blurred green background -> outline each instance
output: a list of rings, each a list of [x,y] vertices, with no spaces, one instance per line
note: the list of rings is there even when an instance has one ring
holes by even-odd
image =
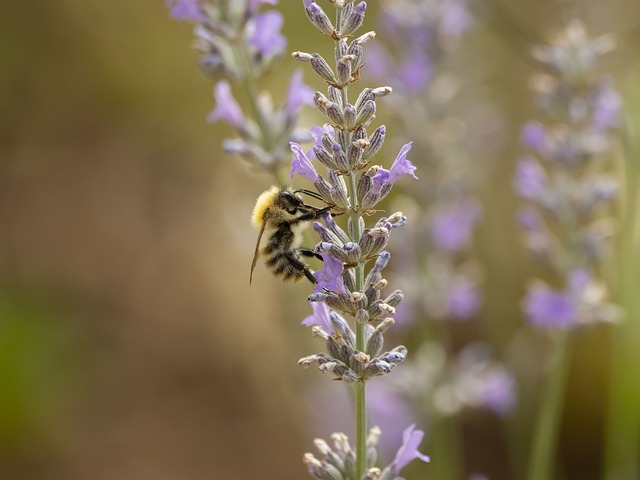
[[[300,370],[295,361],[318,348],[298,322],[308,314],[307,285],[279,285],[260,267],[250,289],[247,278],[256,235],[247,222],[255,197],[271,183],[271,178],[254,174],[238,159],[221,153],[220,142],[232,133],[225,124],[207,125],[203,119],[213,106],[212,85],[197,68],[190,26],[170,20],[162,0],[34,0],[0,5],[0,249],[0,478],[10,480],[293,479],[307,476],[300,459],[316,433],[304,393],[321,375]],[[461,74],[481,74],[486,95],[505,116],[504,145],[492,158],[480,191],[485,210],[476,249],[486,268],[486,301],[480,329],[501,355],[514,355],[514,338],[521,326],[519,303],[531,265],[522,250],[513,220],[516,203],[510,179],[517,154],[520,124],[535,115],[527,80],[536,67],[529,59],[529,49],[548,29],[563,26],[567,2],[523,0],[477,0],[470,6],[480,22],[461,48]],[[583,332],[577,343],[559,451],[569,480],[602,478],[604,441],[614,328],[602,326]],[[620,169],[638,159],[629,136],[640,120],[640,11],[637,0],[573,2],[592,33],[614,32],[621,46],[603,62],[623,96],[630,127],[620,149]],[[486,443],[502,425],[478,415],[466,422],[467,471],[486,471],[492,480],[510,480],[508,435],[499,435],[501,447],[492,449]],[[315,50],[299,1],[281,0],[290,50]],[[286,57],[281,70],[261,85],[282,100],[284,80],[296,65]],[[517,413],[505,430],[525,442],[530,420],[527,411]],[[640,379],[638,358],[624,358],[629,377],[620,380],[632,393]],[[637,403],[630,402],[627,433],[638,440]],[[624,339],[640,342],[637,330],[626,324]],[[310,126],[320,119],[309,109],[301,124]],[[367,28],[375,28],[375,2],[371,2]],[[521,396],[533,395],[534,387],[523,385]],[[624,264],[638,266],[638,256],[624,259]],[[624,442],[637,458],[638,444]],[[316,88],[322,87],[307,71],[306,78]]]

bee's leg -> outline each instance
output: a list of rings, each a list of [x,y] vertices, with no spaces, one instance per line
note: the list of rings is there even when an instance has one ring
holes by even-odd
[[[298,258],[298,250],[294,251],[289,251],[280,255],[286,259],[276,271],[284,275],[286,280],[292,278],[300,278],[300,271],[311,283],[316,284],[317,280],[307,265]]]
[[[321,209],[306,212],[301,215],[295,219],[293,223],[301,222],[315,219],[319,217],[328,211],[333,207],[328,206]]]
[[[324,260],[320,254],[316,253],[309,249],[305,248],[298,248],[297,251],[302,255],[306,257],[314,257],[320,260]]]

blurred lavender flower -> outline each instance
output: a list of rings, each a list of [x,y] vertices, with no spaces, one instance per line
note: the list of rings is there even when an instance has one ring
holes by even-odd
[[[581,22],[573,21],[547,45],[534,49],[534,56],[543,63],[550,74],[537,75],[534,84],[537,89],[538,106],[551,122],[545,127],[538,121],[530,121],[523,127],[522,142],[533,154],[518,161],[514,182],[516,193],[529,202],[529,207],[519,210],[518,217],[527,247],[537,258],[545,260],[563,280],[564,288],[557,289],[539,281],[529,286],[524,303],[524,311],[529,323],[542,328],[568,328],[586,321],[613,320],[615,308],[606,301],[605,290],[591,273],[603,256],[604,238],[609,232],[602,229],[601,209],[615,199],[617,192],[616,182],[605,174],[606,156],[613,143],[612,128],[619,124],[621,102],[608,77],[598,77],[595,69],[598,57],[610,50],[614,44],[608,36],[589,39]],[[558,236],[552,235],[550,231],[559,231]],[[586,291],[599,292],[594,296]],[[544,161],[538,162],[536,155]]]
[[[415,425],[411,425],[403,431],[403,442],[394,459],[392,465],[393,469],[398,472],[414,459],[419,459],[425,462],[430,462],[430,458],[424,454],[420,453],[417,449],[424,436],[424,432],[419,430],[415,430]]]
[[[271,173],[278,178],[289,151],[288,142],[308,139],[308,133],[295,130],[300,107],[312,100],[311,89],[302,82],[302,71],[293,72],[284,105],[275,108],[269,94],[265,92],[258,93],[257,80],[272,69],[283,56],[287,41],[281,33],[284,18],[280,12],[273,10],[258,13],[261,4],[276,5],[276,0],[177,0],[168,2],[171,16],[175,19],[194,23],[195,49],[201,54],[199,65],[206,75],[220,79],[215,88],[216,106],[207,118],[210,123],[223,120],[234,128],[238,137],[223,141],[225,152],[238,154],[253,165]],[[244,114],[232,94],[232,85],[243,89],[251,106],[251,115]]]

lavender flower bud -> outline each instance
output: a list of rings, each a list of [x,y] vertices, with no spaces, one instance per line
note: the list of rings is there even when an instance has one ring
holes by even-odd
[[[341,361],[344,361],[344,358],[341,353],[341,347],[336,341],[333,337],[329,337],[327,341],[327,350],[330,356]]]
[[[340,240],[337,235],[320,223],[318,222],[314,222],[313,227],[323,242],[325,242],[331,245],[336,245],[342,248],[343,244]]]
[[[373,89],[373,94],[374,94],[376,98],[383,97],[391,94],[393,91],[392,87],[388,86],[384,86],[382,87],[377,87]]]
[[[347,15],[343,15],[345,19],[340,29],[340,35],[345,36],[349,35],[359,28],[363,24],[366,8],[366,2],[361,2],[349,11]]]
[[[359,166],[362,155],[363,149],[358,146],[355,141],[348,147],[347,154],[347,159],[350,170],[356,170]]]
[[[344,152],[347,150],[351,140],[349,132],[347,132],[344,130],[337,130],[336,133],[335,137],[336,141],[340,144]]]
[[[328,296],[328,294],[324,293],[315,293],[308,296],[307,299],[310,302],[321,302],[326,300]]]
[[[387,352],[381,356],[379,358],[391,364],[397,364],[403,362],[406,358],[408,352],[407,351],[406,347],[401,345],[401,346],[396,347],[389,352]]]
[[[352,42],[348,50],[348,54],[354,56],[351,66],[352,72],[356,72],[355,73],[357,79],[358,74],[358,70],[364,65],[364,51],[361,45],[356,43]]]
[[[346,130],[350,131],[354,129],[356,122],[356,115],[357,113],[355,108],[350,103],[344,108],[345,126],[344,124]]]
[[[372,121],[375,117],[376,107],[375,101],[367,100],[363,104],[361,108],[357,113],[356,124],[359,125],[368,126]]]
[[[335,330],[339,332],[344,339],[347,345],[354,347],[355,345],[355,335],[354,333],[344,318],[336,312],[331,311],[329,315]]]
[[[351,218],[349,218],[347,223],[349,235],[352,239],[356,237],[353,223]],[[365,228],[365,223],[363,218],[359,216],[358,220],[359,226],[360,231],[363,231]]]
[[[361,248],[364,257],[374,257],[387,245],[389,237],[389,230],[384,227],[376,227],[371,229],[366,229],[360,238],[358,242]]]
[[[386,298],[384,302],[389,305],[393,307],[396,307],[404,298],[404,293],[400,290],[396,290],[390,295]]]
[[[383,124],[375,130],[369,139],[369,146],[364,149],[362,156],[362,161],[365,161],[377,153],[380,149],[384,141],[386,134],[386,128]]]
[[[342,103],[342,95],[340,89],[337,88],[333,86],[328,86],[328,97],[331,102],[335,103],[341,108],[345,107]]]
[[[362,45],[375,38],[377,34],[373,31],[371,31],[366,33],[355,39],[352,43],[355,43],[359,45]]]
[[[331,68],[324,58],[320,55],[315,52],[312,56],[311,63],[312,67],[317,74],[326,81],[331,84],[336,84],[337,80]]]
[[[393,366],[387,362],[376,358],[367,364],[365,369],[362,374],[363,378],[370,378],[376,376],[385,375],[391,372]]]
[[[294,51],[296,52],[292,52],[292,58],[293,58],[298,61],[305,62],[309,62],[313,59],[313,55],[308,53],[299,51]]]
[[[314,2],[312,2],[305,9],[307,16],[313,25],[322,33],[329,36],[333,36],[335,30],[331,22],[326,14],[321,7]]]
[[[338,43],[334,51],[335,59],[336,63],[339,63],[341,58],[346,55],[348,54],[348,46],[347,41],[345,38],[341,38]]]
[[[377,357],[382,350],[384,339],[383,335],[381,330],[375,329],[371,336],[369,338],[366,345],[366,353],[373,357]]]
[[[340,127],[344,127],[345,123],[345,119],[342,111],[338,105],[334,103],[330,102],[327,105],[327,109],[326,113],[329,118],[333,121],[336,126]]]
[[[355,317],[356,323],[365,324],[369,323],[369,313],[367,310],[361,309],[363,310],[358,310],[355,315]]]
[[[365,102],[370,100],[371,101],[375,101],[375,96],[372,89],[370,88],[366,88],[361,91],[355,104],[356,110],[361,110]]]
[[[352,62],[355,58],[355,56],[350,55],[346,55],[341,57],[337,63],[337,77],[339,82],[342,87],[347,86],[352,80]]]
[[[330,102],[328,98],[320,92],[316,91],[314,94],[313,98],[313,102],[316,106],[322,113],[326,115],[327,113],[327,106]]]
[[[319,174],[318,177],[314,183],[316,189],[326,203],[333,203],[333,200],[331,192],[331,187],[325,179]]]
[[[333,203],[339,207],[344,208],[348,208],[349,204],[347,193],[347,188],[343,177],[337,174],[334,170],[330,170],[328,175],[329,179],[329,182],[332,186],[332,199]]]
[[[327,151],[323,146],[315,145],[312,150],[317,160],[319,161],[328,168],[334,170],[342,170],[342,168],[346,162],[346,157],[342,166],[337,163],[334,159],[334,156]]]
[[[358,244],[354,242],[348,242],[344,244],[343,250],[346,254],[346,260],[343,262],[349,265],[356,265],[359,263],[361,256],[361,250]]]
[[[390,317],[388,317],[381,321],[381,322],[376,328],[376,330],[380,330],[383,334],[387,332],[389,328],[395,324],[395,320]]]

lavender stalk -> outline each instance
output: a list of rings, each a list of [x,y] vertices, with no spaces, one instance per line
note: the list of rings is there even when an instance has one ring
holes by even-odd
[[[348,227],[346,232],[334,222],[330,215],[325,215],[323,224],[316,221],[314,228],[322,240],[313,250],[324,259],[324,268],[315,274],[318,281],[314,294],[309,296],[315,314],[303,322],[314,326],[313,333],[326,342],[327,352],[304,357],[299,363],[305,367],[317,362],[320,371],[355,386],[356,432],[356,449],[354,454],[344,434],[334,434],[334,448],[326,442],[316,439],[316,445],[324,456],[323,461],[307,453],[304,460],[311,475],[318,479],[355,480],[374,478],[393,480],[407,463],[416,458],[429,460],[416,449],[424,434],[410,426],[403,434],[403,444],[392,463],[382,470],[375,467],[377,440],[380,434],[378,428],[368,429],[365,384],[368,379],[389,373],[406,358],[406,348],[402,346],[383,352],[383,333],[394,323],[395,308],[405,296],[398,289],[384,298],[381,293],[388,283],[381,275],[391,256],[385,249],[392,229],[404,225],[407,219],[399,212],[379,219],[372,228],[366,226],[365,217],[376,213],[375,207],[389,192],[394,182],[407,174],[414,176],[415,166],[406,158],[412,144],[406,144],[401,150],[389,170],[377,165],[370,166],[373,155],[381,148],[387,129],[381,125],[370,136],[366,129],[375,118],[376,98],[391,93],[391,88],[385,87],[363,89],[353,105],[349,100],[349,86],[359,79],[364,60],[364,44],[376,37],[373,31],[347,41],[363,22],[367,4],[334,0],[335,22],[312,0],[304,0],[305,11],[312,24],[323,34],[334,40],[335,67],[317,53],[294,52],[293,58],[310,64],[312,68],[328,85],[327,95],[317,91],[313,98],[318,109],[328,117],[329,124],[312,129],[315,145],[307,156],[296,142],[291,145],[294,156],[291,175],[297,173],[313,183],[320,197],[333,207],[333,213],[348,213]],[[315,158],[328,169],[328,180],[318,174],[309,157]],[[352,317],[356,327],[353,331],[342,315]]]
[[[526,243],[533,255],[550,266],[556,278],[560,279],[562,287],[558,289],[541,280],[533,281],[529,287],[524,303],[525,316],[533,326],[548,331],[554,342],[547,389],[544,394],[532,445],[528,474],[528,480],[542,480],[551,478],[571,352],[571,333],[581,324],[617,320],[619,309],[607,301],[606,288],[597,273],[606,252],[606,237],[612,233],[612,221],[606,214],[606,207],[616,197],[618,185],[608,172],[607,155],[613,147],[612,129],[619,121],[620,100],[609,79],[596,74],[596,59],[613,47],[612,40],[606,36],[590,39],[581,23],[573,20],[548,46],[538,47],[534,52],[535,57],[543,63],[548,73],[535,78],[540,108],[551,121],[549,127],[537,122],[528,122],[523,131],[523,141],[532,153],[518,162],[515,183],[518,194],[530,203],[518,213]]]

